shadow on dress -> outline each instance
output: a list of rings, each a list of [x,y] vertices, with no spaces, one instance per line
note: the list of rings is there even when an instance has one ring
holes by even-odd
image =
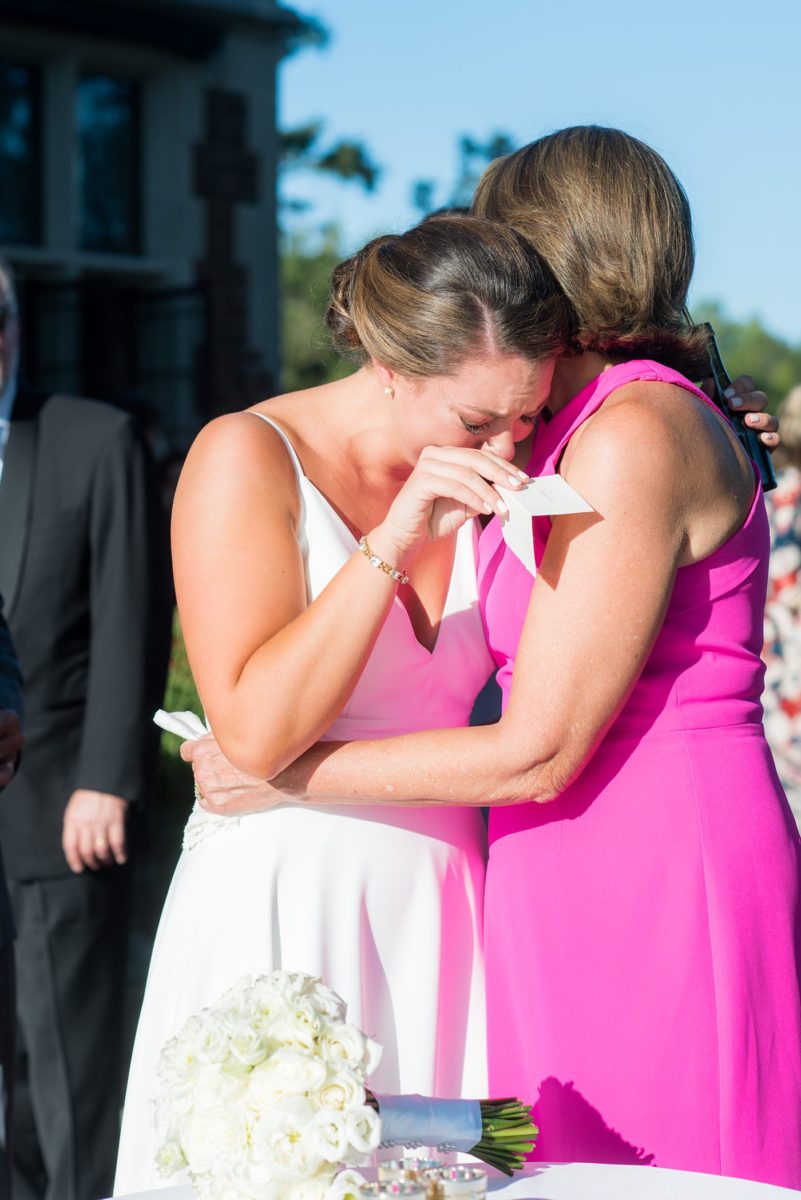
[[[535,1122],[541,1130],[533,1157],[538,1161],[561,1162],[591,1162],[608,1164],[645,1166],[654,1165],[654,1155],[630,1143],[619,1133],[607,1125],[599,1111],[592,1106],[575,1087],[572,1082],[563,1083],[552,1076],[542,1081],[538,1100],[533,1110]]]

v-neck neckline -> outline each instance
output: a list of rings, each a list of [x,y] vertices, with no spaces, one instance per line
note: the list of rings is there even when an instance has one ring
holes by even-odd
[[[359,550],[358,540],[350,527],[330,500],[306,473],[299,456],[287,433],[271,418],[260,412],[253,412],[278,432],[288,449],[300,482],[305,482],[314,492],[340,527],[355,551]],[[433,659],[441,640],[445,618],[450,615],[450,604],[454,587],[456,573],[459,566],[459,552],[463,526],[456,532],[453,558],[450,577],[441,615],[437,624],[437,633],[431,649],[418,639],[409,611],[396,591],[393,601],[393,606],[400,606],[412,639],[422,652]]]

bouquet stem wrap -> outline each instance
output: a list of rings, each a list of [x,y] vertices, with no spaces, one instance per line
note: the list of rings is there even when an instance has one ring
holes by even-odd
[[[472,1100],[442,1100],[417,1095],[383,1096],[368,1093],[368,1098],[377,1106],[381,1122],[381,1146],[404,1146],[416,1149],[422,1146],[434,1146],[441,1151],[456,1150],[467,1153],[510,1176],[524,1165],[526,1155],[532,1151],[538,1132],[528,1105],[514,1098],[478,1101]]]
[[[396,1096],[375,1095],[382,1123],[381,1146],[409,1147],[434,1146],[441,1151],[455,1150],[469,1153],[481,1139],[483,1126],[480,1102],[473,1100],[441,1100],[414,1094]]]

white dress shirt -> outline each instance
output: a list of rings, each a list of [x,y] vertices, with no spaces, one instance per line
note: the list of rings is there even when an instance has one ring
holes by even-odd
[[[8,440],[10,429],[10,420],[17,389],[17,379],[15,374],[0,395],[0,480],[2,477],[5,449]]]

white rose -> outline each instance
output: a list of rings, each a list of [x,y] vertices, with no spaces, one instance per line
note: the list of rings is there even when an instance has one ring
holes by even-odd
[[[198,1060],[205,1064],[222,1062],[226,1057],[228,1052],[228,1039],[225,1031],[219,1019],[206,1012],[193,1024],[191,1040],[184,1034],[184,1040],[192,1046],[195,1055]]]
[[[310,1135],[316,1139],[317,1151],[324,1160],[329,1163],[340,1163],[345,1156],[348,1145],[348,1135],[344,1114],[330,1110],[325,1110],[318,1113],[312,1120],[309,1131]]]
[[[180,1144],[176,1139],[171,1139],[161,1144],[156,1153],[156,1165],[160,1175],[165,1178],[173,1174],[177,1171],[187,1166],[187,1161]]]
[[[321,1105],[326,1108],[342,1112],[362,1107],[365,1102],[365,1090],[361,1079],[347,1067],[337,1069],[330,1069],[324,1085],[319,1090],[319,1100]]]
[[[314,1113],[310,1105],[296,1102],[293,1107],[274,1108],[258,1113],[250,1125],[251,1153],[254,1168],[265,1166],[270,1170],[272,1179],[296,1180],[313,1177],[324,1163],[317,1147],[317,1138],[309,1133]]]
[[[230,1017],[227,1021],[227,1040],[230,1057],[245,1066],[252,1067],[261,1062],[266,1058],[268,1051],[268,1040],[263,1031],[256,1020]]]
[[[276,985],[271,976],[260,976],[254,982],[249,994],[249,998],[254,1010],[263,1015],[269,1015],[283,1009],[294,998],[287,987]]]
[[[221,995],[214,1007],[217,1011],[231,1010],[235,1009],[243,1002],[243,998],[248,996],[256,981],[249,974],[239,978],[235,984]]]
[[[322,1019],[315,1013],[313,1004],[305,997],[299,997],[288,1004],[278,1016],[270,1022],[270,1035],[282,1044],[312,1050],[322,1027]]]
[[[383,1053],[383,1046],[367,1036],[365,1054],[366,1058],[364,1068],[366,1076],[369,1077],[379,1064]]]
[[[308,994],[312,1000],[318,1013],[330,1021],[344,1022],[347,1010],[347,1006],[340,996],[318,979],[314,983]]]
[[[192,1037],[176,1036],[166,1042],[161,1052],[158,1073],[167,1088],[177,1088],[184,1084],[193,1084],[203,1066],[196,1053],[195,1042]]]
[[[248,1127],[242,1111],[238,1105],[218,1108],[210,1112],[194,1113],[184,1122],[181,1131],[181,1144],[191,1172],[203,1173],[207,1171],[227,1173],[233,1171],[248,1149]]]
[[[359,1200],[359,1190],[366,1182],[365,1178],[358,1171],[347,1169],[340,1172],[335,1178],[328,1191],[327,1200]]]
[[[381,1139],[381,1123],[379,1115],[371,1108],[366,1106],[362,1109],[347,1113],[345,1117],[349,1143],[358,1155],[365,1155],[372,1153],[378,1146]]]
[[[305,1095],[318,1090],[326,1081],[326,1066],[318,1059],[307,1053],[283,1049],[276,1052],[268,1059],[254,1068],[248,1079],[247,1090],[247,1102],[250,1107],[260,1110],[268,1108],[289,1096]]]
[[[221,1107],[226,1107],[239,1101],[245,1094],[247,1087],[247,1077],[226,1071],[219,1067],[207,1067],[200,1075],[192,1091],[192,1102],[196,1112],[212,1112]]]
[[[288,1000],[294,1000],[301,996],[308,985],[314,981],[314,977],[302,973],[279,970],[271,973],[267,976],[263,976],[259,979],[281,996]]]
[[[319,1049],[322,1056],[326,1061],[336,1066],[343,1064],[354,1070],[364,1073],[370,1060],[367,1037],[353,1025],[348,1023],[336,1024],[326,1022],[319,1034]]]
[[[175,1137],[178,1124],[182,1118],[192,1109],[191,1089],[182,1090],[179,1095],[163,1089],[150,1101],[150,1109],[151,1125],[163,1142]]]

